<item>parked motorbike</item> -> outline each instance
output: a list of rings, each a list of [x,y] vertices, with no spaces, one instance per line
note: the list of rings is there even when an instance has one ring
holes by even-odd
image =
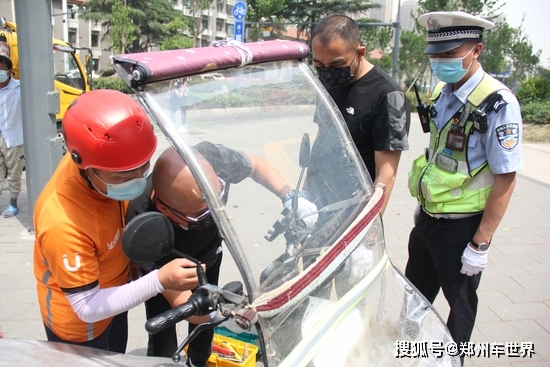
[[[135,90],[137,98],[157,123],[160,129],[189,166],[199,185],[232,258],[234,267],[226,272],[232,278],[221,277],[243,283],[243,293],[239,294],[208,284],[204,280],[188,302],[147,322],[146,330],[154,332],[188,317],[218,310],[215,319],[199,328],[220,326],[231,319],[245,332],[253,329],[258,336],[258,346],[262,352],[258,362],[265,366],[351,366],[460,365],[458,358],[445,353],[436,356],[431,350],[422,358],[401,358],[396,351],[399,341],[448,343],[452,340],[444,323],[433,308],[391,262],[386,252],[380,210],[385,189],[373,185],[342,118],[331,99],[304,60],[309,54],[308,46],[290,41],[269,41],[245,44],[229,41],[221,41],[202,48],[114,56],[114,69]],[[197,158],[191,146],[205,140],[264,157],[287,179],[296,192],[291,205],[284,208],[271,194],[250,180],[232,186],[228,203],[221,200],[197,163]],[[166,96],[170,80],[188,77],[187,125],[183,131],[169,117]],[[300,196],[314,203],[318,209],[309,219],[315,218],[313,226],[297,209]],[[172,359],[179,360],[181,351],[194,335],[189,335]],[[224,77],[212,80],[200,76],[214,71]],[[246,64],[260,67],[245,71]]]
[[[113,58],[113,68],[131,88],[160,131],[188,165],[200,188],[230,256],[223,259],[221,277],[223,288],[207,283],[201,266],[197,266],[200,284],[188,302],[145,322],[147,332],[154,333],[194,315],[206,315],[216,310],[215,316],[187,336],[172,358],[175,363],[185,361],[184,349],[196,334],[207,328],[218,328],[231,323],[234,331],[257,335],[257,366],[347,366],[460,366],[460,359],[446,351],[424,350],[416,357],[399,349],[405,345],[447,345],[452,339],[444,322],[431,305],[393,264],[385,249],[383,224],[380,212],[384,197],[384,186],[374,186],[350,136],[344,121],[329,95],[305,61],[310,51],[304,43],[290,41],[269,41],[250,43],[219,41],[208,47],[118,55]],[[221,199],[198,162],[199,158],[191,147],[203,140],[260,156],[272,164],[295,190],[291,205],[284,207],[279,199],[252,180],[233,185],[227,202]],[[128,256],[137,262],[153,261],[173,252],[170,222],[159,213],[144,213],[130,222],[123,236],[123,245]],[[170,84],[180,78],[188,78],[185,126],[170,118]],[[299,212],[299,201],[302,197],[315,205],[318,210],[305,214]],[[214,72],[222,77],[201,78]]]

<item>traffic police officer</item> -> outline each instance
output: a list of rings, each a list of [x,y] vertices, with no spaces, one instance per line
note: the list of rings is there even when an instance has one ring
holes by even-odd
[[[430,302],[433,302],[441,287],[450,307],[447,325],[456,343],[469,342],[474,326],[478,301],[476,291],[480,282],[481,272],[487,264],[491,241],[509,203],[515,184],[515,172],[523,168],[520,149],[522,125],[519,102],[507,87],[483,71],[478,59],[483,48],[482,39],[483,30],[493,28],[493,22],[462,12],[430,12],[418,18],[419,23],[428,29],[428,45],[424,52],[429,55],[432,70],[435,76],[442,81],[434,90],[423,120],[429,125],[430,141],[425,153],[414,161],[409,177],[409,188],[419,205],[415,214],[415,225],[411,232],[408,246],[409,256],[405,274]]]

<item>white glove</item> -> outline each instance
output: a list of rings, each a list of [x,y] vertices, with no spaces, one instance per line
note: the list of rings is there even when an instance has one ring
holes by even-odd
[[[301,218],[305,223],[307,228],[312,228],[317,221],[318,217],[317,210],[318,212],[317,206],[313,203],[302,197],[298,197],[298,207],[296,215],[297,218]],[[284,207],[291,209],[292,205],[292,198],[288,198],[284,203]]]
[[[345,267],[349,272],[349,283],[353,284],[357,282],[361,279],[372,269],[373,265],[373,251],[369,248],[363,245],[359,245],[348,257],[345,261]]]
[[[481,252],[474,249],[471,246],[467,245],[462,255],[461,260],[463,265],[460,271],[463,274],[470,276],[477,274],[481,271],[483,271],[487,265],[488,259],[488,250]]]

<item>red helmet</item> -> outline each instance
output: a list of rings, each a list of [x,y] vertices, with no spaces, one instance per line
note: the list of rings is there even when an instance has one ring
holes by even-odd
[[[79,96],[69,107],[63,119],[63,132],[67,149],[73,160],[81,169],[92,168],[114,171],[125,171],[137,168],[146,163],[152,156],[156,148],[157,140],[148,117],[141,107],[130,97],[120,92],[112,90],[95,90]]]

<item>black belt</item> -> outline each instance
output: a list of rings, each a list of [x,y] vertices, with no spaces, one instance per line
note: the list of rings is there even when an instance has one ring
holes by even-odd
[[[422,206],[422,209],[427,215],[437,219],[462,219],[472,217],[480,214],[482,213],[440,213],[436,214],[427,212]]]

